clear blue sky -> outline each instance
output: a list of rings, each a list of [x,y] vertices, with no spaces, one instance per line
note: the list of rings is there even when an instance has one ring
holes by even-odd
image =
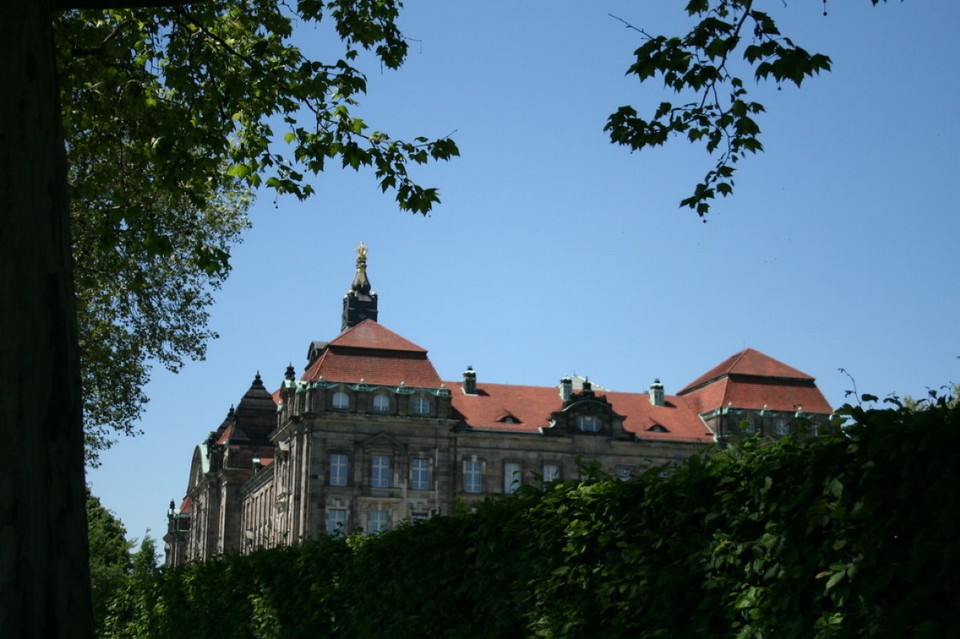
[[[234,271],[212,310],[210,326],[222,336],[210,345],[207,361],[188,364],[179,375],[156,369],[141,438],[121,440],[88,476],[94,492],[121,518],[132,536],[164,535],[167,502],[184,497],[193,447],[220,423],[260,370],[269,387],[278,386],[288,362],[302,369],[310,340],[330,340],[339,332],[342,297],[352,279],[356,246],[361,239],[369,248],[369,276],[380,297],[380,323],[428,349],[440,376],[454,380],[471,364],[480,381],[548,385],[575,371],[614,391],[643,391],[658,376],[671,394],[728,356],[749,345],[812,375],[833,406],[843,403],[853,375],[860,392],[924,395],[927,389],[960,379],[957,278],[960,213],[956,192],[960,153],[960,72],[955,60],[960,4],[953,0],[893,2],[873,9],[868,0],[829,0],[827,17],[819,0],[762,2],[797,44],[832,56],[834,71],[796,87],[761,88],[756,96],[769,110],[760,120],[766,152],[741,164],[734,197],[717,203],[706,224],[678,204],[712,163],[702,149],[679,140],[663,149],[634,155],[609,143],[602,130],[607,114],[627,103],[648,114],[665,96],[658,82],[642,85],[624,75],[639,36],[607,15],[611,13],[651,32],[670,32],[683,26],[683,0],[609,1],[409,1],[401,22],[412,43],[408,63],[397,73],[368,68],[369,90],[361,115],[396,136],[454,134],[463,157],[415,172],[422,183],[440,187],[444,203],[427,218],[398,212],[391,197],[380,194],[371,174],[334,169],[314,181],[319,195],[304,203],[264,196],[252,210],[254,226],[234,253]],[[303,32],[304,47],[326,37],[320,30]]]

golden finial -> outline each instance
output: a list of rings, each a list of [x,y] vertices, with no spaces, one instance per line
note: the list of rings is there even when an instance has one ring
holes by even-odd
[[[356,267],[356,272],[354,280],[350,289],[356,292],[368,293],[370,289],[370,284],[366,272],[366,257],[368,249],[361,240],[356,250],[357,254]]]

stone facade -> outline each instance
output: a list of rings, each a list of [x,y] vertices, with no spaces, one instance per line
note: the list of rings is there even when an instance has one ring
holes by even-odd
[[[458,503],[469,505],[492,494],[513,492],[519,485],[578,478],[583,470],[577,461],[593,462],[605,472],[623,478],[706,451],[717,443],[757,434],[769,437],[812,432],[826,424],[831,409],[810,376],[749,348],[733,356],[671,396],[657,380],[645,394],[603,391],[582,378],[564,377],[556,387],[484,384],[469,367],[459,381],[441,381],[425,350],[377,323],[377,298],[366,276],[366,248],[360,245],[354,282],[344,299],[342,331],[332,342],[311,342],[305,372],[299,378],[290,366],[278,392],[266,392],[259,375],[237,406],[194,452],[187,493],[179,508],[171,503],[165,544],[168,564],[306,540],[325,534],[380,532],[407,520],[451,513]]]

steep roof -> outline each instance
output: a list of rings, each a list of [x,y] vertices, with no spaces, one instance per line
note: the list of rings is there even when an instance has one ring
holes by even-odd
[[[534,433],[549,423],[552,413],[562,409],[563,403],[557,387],[548,387],[477,383],[477,394],[471,395],[463,393],[457,382],[446,382],[445,385],[452,389],[452,405],[468,427],[478,430],[505,432]],[[648,393],[601,392],[607,399],[616,413],[625,416],[624,429],[640,438],[711,442],[712,435],[695,411],[691,410],[683,398],[668,396],[663,407],[651,405]],[[658,426],[664,430],[650,430]]]
[[[814,378],[763,353],[752,348],[748,348],[731,356],[690,383],[678,393],[682,395],[710,382],[731,374],[750,376],[804,380],[814,381]]]
[[[826,414],[832,412],[832,408],[816,386],[814,378],[761,352],[749,348],[731,356],[683,388],[678,395],[684,398],[698,414],[729,405],[739,408],[760,409],[764,407],[777,411],[795,411],[801,408],[805,412]]]
[[[252,417],[265,415],[272,416],[276,411],[276,403],[271,392],[266,389],[258,371],[251,386],[240,400],[235,410],[237,419],[241,420]]]
[[[332,341],[327,344],[328,347],[348,347],[405,352],[427,353],[426,349],[419,346],[372,320],[368,319],[344,331]]]
[[[368,384],[391,386],[399,386],[402,382],[406,387],[439,388],[441,381],[427,355],[426,350],[371,320],[366,320],[345,331],[324,347],[317,358],[310,364],[302,377],[304,381],[323,380],[358,384],[361,380]]]
[[[769,410],[791,412],[801,410],[806,413],[830,414],[833,410],[820,391],[813,383],[774,382],[767,380],[739,380],[735,378],[727,377],[689,393],[685,397],[698,412],[705,412],[729,405],[738,408],[761,409],[765,407]]]

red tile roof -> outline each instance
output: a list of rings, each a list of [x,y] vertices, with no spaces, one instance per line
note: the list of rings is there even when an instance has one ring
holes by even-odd
[[[548,425],[551,413],[562,408],[562,401],[557,388],[498,384],[477,384],[477,395],[468,395],[463,392],[458,382],[445,382],[446,386],[451,389],[453,406],[469,426],[476,429],[509,432],[525,432],[536,433],[540,427]],[[520,423],[508,423],[501,420],[510,415]]]
[[[324,381],[358,383],[362,380],[367,384],[391,386],[404,385],[408,387],[429,388],[439,388],[441,381],[427,355],[426,350],[371,320],[366,320],[347,330],[326,346],[319,357],[309,365],[302,378],[306,381],[318,380],[322,375]]]
[[[479,430],[534,433],[549,424],[552,413],[562,409],[563,403],[557,387],[545,387],[493,384],[478,384],[476,396],[462,393],[459,383],[446,381],[446,386],[451,389],[453,406],[469,427]],[[638,437],[661,440],[712,441],[712,436],[696,412],[692,411],[683,398],[668,396],[664,407],[651,405],[648,393],[597,392],[599,396],[605,395],[615,413],[625,416],[624,429]],[[659,424],[668,432],[658,432],[649,430]],[[520,423],[503,422],[506,417],[516,418]]]
[[[711,381],[730,374],[753,376],[808,380],[812,382],[814,378],[802,372],[751,348],[746,349],[733,355],[705,373],[682,389],[678,394],[682,395],[694,389]]]
[[[178,511],[182,514],[191,514],[193,511],[193,502],[192,497],[186,496],[183,500]]]
[[[499,384],[478,384],[476,396],[463,393],[459,382],[441,382],[424,349],[371,320],[366,320],[344,332],[325,346],[303,375],[305,381],[318,380],[376,385],[439,388],[442,384],[451,390],[453,408],[469,428],[502,432],[535,433],[549,424],[552,413],[561,409],[563,404],[558,388]],[[736,407],[795,412],[801,404],[805,412],[830,413],[831,409],[814,384],[814,378],[753,349],[747,349],[729,358],[687,386],[676,396],[667,396],[664,407],[651,405],[648,393],[599,392],[605,395],[616,413],[625,417],[624,429],[640,438],[662,440],[711,441],[713,437],[698,414],[733,403]]]
[[[696,412],[702,413],[730,405],[737,408],[761,409],[765,407],[770,410],[794,412],[802,408],[803,412],[827,414],[832,413],[832,408],[814,383],[814,378],[753,349],[747,349],[732,356],[685,387],[679,393]]]
[[[219,437],[215,443],[219,445],[226,444],[232,436],[234,431],[234,425],[230,423],[227,427],[222,430]]]
[[[672,396],[665,396],[664,406],[654,406],[650,401],[648,393],[631,393],[609,392],[605,394],[617,414],[625,415],[624,428],[638,437],[665,440],[681,440],[713,441],[713,435],[697,414],[682,397]],[[669,432],[658,432],[649,430],[658,424]]]
[[[426,354],[426,350],[372,320],[367,319],[345,331],[327,345],[335,347],[349,347],[395,351],[414,352]]]
[[[807,384],[757,379],[741,379],[726,377],[683,396],[697,412],[702,413],[729,405],[738,408],[761,409],[766,406],[769,410],[794,412],[801,409],[806,413],[828,414],[832,412],[832,408],[817,387],[811,383]]]

